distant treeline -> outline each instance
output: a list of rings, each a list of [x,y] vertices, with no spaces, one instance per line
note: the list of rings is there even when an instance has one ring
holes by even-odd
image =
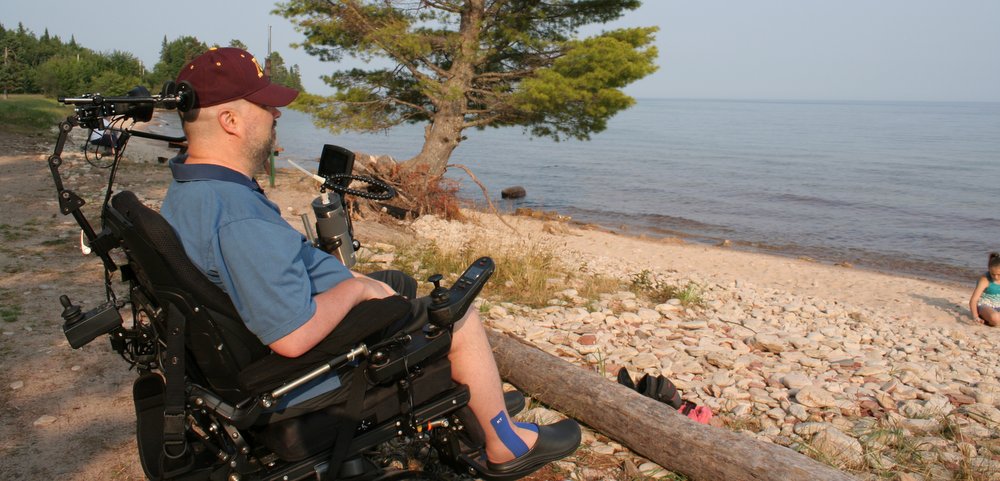
[[[39,37],[19,23],[17,29],[7,29],[0,23],[0,87],[4,96],[9,93],[43,94],[51,97],[80,95],[86,93],[101,93],[107,95],[121,95],[138,85],[145,85],[152,93],[158,93],[165,82],[174,78],[183,66],[196,56],[210,47],[193,36],[183,36],[171,41],[164,36],[159,60],[151,70],[130,52],[118,50],[110,52],[96,52],[78,44],[72,35],[67,43],[56,35],[50,35],[48,29]],[[302,90],[300,74],[298,65],[287,66],[278,52],[272,52],[269,59],[272,80],[283,85]],[[234,39],[228,45],[247,49],[241,41]]]

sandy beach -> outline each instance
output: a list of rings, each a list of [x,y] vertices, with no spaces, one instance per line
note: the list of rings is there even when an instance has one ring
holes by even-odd
[[[646,303],[623,291],[597,299],[581,299],[573,288],[560,292],[542,309],[491,300],[485,316],[492,327],[523,338],[573,364],[596,368],[596,352],[605,368],[628,367],[631,371],[663,374],[674,380],[690,400],[712,407],[717,423],[769,442],[838,453],[832,462],[865,478],[875,462],[901,463],[888,452],[877,452],[863,437],[865,427],[889,421],[931,447],[923,452],[938,458],[920,473],[898,468],[900,479],[1000,479],[1000,462],[1000,330],[972,323],[967,306],[974,280],[958,285],[675,240],[630,237],[570,223],[506,216],[516,233],[491,214],[472,213],[465,224],[425,216],[409,225],[387,228],[365,222],[357,224],[358,237],[371,246],[391,244],[390,237],[402,235],[457,247],[465,239],[482,235],[515,248],[553,248],[564,265],[622,279],[646,271],[663,283],[699,286],[702,302],[696,307],[682,306],[676,299],[660,304]],[[81,256],[75,244],[80,231],[71,218],[59,215],[46,158],[52,153],[50,139],[0,136],[0,193],[6,205],[0,214],[4,242],[0,258],[0,302],[7,313],[0,338],[0,473],[4,479],[143,479],[136,455],[130,387],[134,376],[103,341],[72,351],[61,332],[59,294],[91,306],[103,300],[100,264],[94,258]],[[607,458],[601,467],[580,465],[581,453],[531,479],[634,479],[653,469],[619,443],[589,432],[582,452]],[[151,205],[158,206],[169,180],[169,171],[155,159],[172,154],[154,141],[132,140],[118,187],[135,191]],[[296,228],[316,191],[296,172],[281,172],[270,194]],[[88,200],[88,210],[99,204],[106,172],[87,165],[70,145],[62,171],[65,183]],[[373,247],[371,254],[393,255],[390,247]],[[947,436],[947,425],[962,432],[962,436]]]

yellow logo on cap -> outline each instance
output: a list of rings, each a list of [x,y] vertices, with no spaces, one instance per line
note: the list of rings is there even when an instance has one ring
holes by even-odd
[[[260,65],[255,57],[251,57],[251,60],[255,66],[257,71],[258,77],[258,78],[262,78],[264,76],[264,72]]]

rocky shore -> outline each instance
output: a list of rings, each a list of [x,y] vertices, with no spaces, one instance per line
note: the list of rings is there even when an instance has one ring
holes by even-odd
[[[868,479],[1000,479],[1000,352],[996,348],[1000,331],[966,322],[958,315],[948,323],[901,318],[896,301],[874,306],[805,295],[744,280],[720,281],[718,275],[676,270],[611,250],[616,255],[600,255],[577,240],[598,233],[520,222],[516,228],[528,230],[527,237],[559,247],[560,261],[569,266],[584,266],[595,275],[628,277],[637,273],[652,277],[649,282],[680,286],[698,285],[699,301],[686,307],[678,297],[655,306],[626,291],[601,296],[598,300],[582,298],[574,288],[561,291],[540,310],[503,302],[486,307],[488,323],[569,362],[599,370],[612,382],[619,367],[671,378],[687,399],[713,408],[716,422],[764,441],[787,446]],[[486,229],[501,229],[493,234],[516,239],[486,216],[465,224],[424,217],[413,224],[420,237],[455,247]],[[651,473],[662,472],[640,459],[633,459],[621,445],[594,439],[587,449],[629,460]],[[879,274],[844,269],[840,283],[827,286],[836,290],[855,277]],[[724,250],[681,245],[717,256],[731,256]],[[961,312],[957,305],[943,314]]]

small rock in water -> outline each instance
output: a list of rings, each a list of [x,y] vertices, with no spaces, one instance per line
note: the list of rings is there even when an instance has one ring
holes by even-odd
[[[526,195],[526,189],[522,186],[513,186],[505,188],[501,191],[501,197],[504,199],[515,199],[524,198]]]

